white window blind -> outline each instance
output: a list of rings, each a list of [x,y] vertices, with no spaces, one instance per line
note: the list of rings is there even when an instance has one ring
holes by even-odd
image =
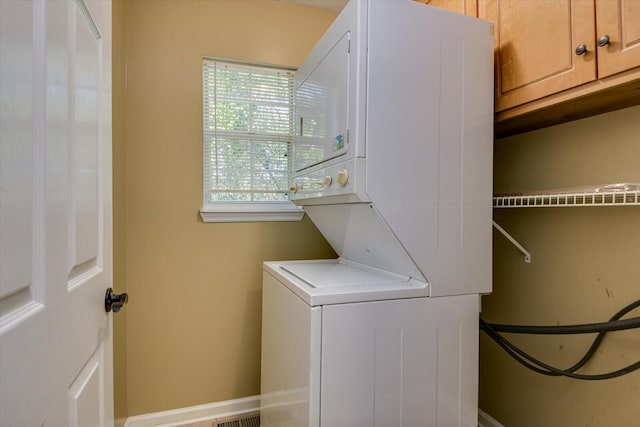
[[[293,129],[293,71],[241,64],[204,58],[203,63],[203,126],[204,148],[204,206],[213,205],[223,202],[236,203],[287,202],[290,166],[290,147]]]

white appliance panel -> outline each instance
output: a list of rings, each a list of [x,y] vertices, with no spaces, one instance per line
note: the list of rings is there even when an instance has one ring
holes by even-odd
[[[263,276],[263,305],[261,369],[261,425],[266,427],[271,426],[302,426],[317,427],[319,423],[320,363],[320,348],[321,308],[309,306],[276,280],[273,276],[266,272]]]
[[[350,38],[350,32],[346,32],[315,67],[295,89],[295,120],[294,169],[298,171],[342,155],[348,151],[348,130]]]
[[[351,1],[345,7],[294,75],[294,101],[296,114],[294,118],[294,148],[293,169],[294,175],[341,162],[364,156],[364,104],[356,102],[364,93],[364,86],[366,82],[366,65],[363,61],[366,56],[367,13],[368,1]],[[323,100],[309,101],[307,96],[313,92],[321,92]],[[307,118],[303,114],[302,138],[300,134],[300,113],[311,115]],[[344,148],[339,148],[341,143],[335,138],[343,134]],[[296,154],[295,150],[297,145],[302,145],[304,149]],[[299,161],[295,158],[300,154],[305,155]],[[309,154],[310,148],[314,149],[314,154]],[[322,134],[326,139],[318,138]]]
[[[323,306],[322,322],[321,427],[345,426],[355,427],[422,426],[477,426],[478,326],[479,299],[477,294],[451,297],[428,298]]]
[[[374,205],[367,203],[360,203],[356,204],[322,205],[306,206],[304,209],[336,252],[342,257],[422,281],[426,281],[423,275],[393,232],[377,212]]]
[[[328,304],[312,307],[291,291],[291,286],[305,287],[296,281],[276,263],[265,263],[263,298],[262,365],[261,383],[262,403],[262,425],[267,427],[346,426],[406,426],[423,425],[447,427],[452,425],[477,426],[478,344],[479,296],[473,295],[434,298],[424,297],[376,301]],[[317,261],[283,262],[294,269],[298,262],[301,271],[315,270],[313,276],[332,275],[337,266],[321,260],[315,268],[305,265]],[[362,277],[375,272],[364,269]],[[358,272],[348,272],[346,276],[358,276]]]
[[[408,13],[388,2],[370,2],[369,25],[377,30],[369,33],[368,47],[367,118],[367,152],[366,191],[372,202],[431,285],[431,296],[491,292],[492,144],[492,42],[488,23],[447,13],[437,13],[417,3],[406,5],[416,13]],[[398,63],[405,69],[421,72],[398,75]],[[402,31],[396,30],[399,21],[403,22]],[[406,50],[394,48],[403,45]]]
[[[304,205],[323,204],[336,204],[370,202],[365,190],[365,159],[357,158],[333,165],[323,165],[297,175],[294,181],[295,191],[291,196],[293,200],[304,199]],[[340,173],[344,174],[347,182],[339,182]]]

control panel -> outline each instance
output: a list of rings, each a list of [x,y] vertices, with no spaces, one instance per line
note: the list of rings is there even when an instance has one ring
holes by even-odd
[[[294,201],[301,201],[301,204],[306,204],[302,201],[323,197],[340,196],[340,202],[360,202],[368,201],[364,192],[364,159],[355,159],[349,161],[318,169],[303,174],[295,175],[292,179],[290,189],[290,198]],[[334,197],[330,199],[322,201],[308,201],[314,204],[335,203]]]

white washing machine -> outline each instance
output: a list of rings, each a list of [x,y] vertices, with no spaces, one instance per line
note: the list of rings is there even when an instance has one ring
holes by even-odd
[[[399,275],[339,259],[333,260],[270,262],[264,264],[262,351],[262,402],[261,425],[282,427],[319,426],[333,427],[412,426],[477,426],[478,295],[429,298],[424,284]]]
[[[304,210],[340,257],[335,260],[271,262],[264,264],[261,410],[263,427],[477,426],[478,340],[479,294],[491,292],[493,99],[493,29],[490,23],[407,0],[350,0],[294,76],[295,128],[292,155],[291,199]]]

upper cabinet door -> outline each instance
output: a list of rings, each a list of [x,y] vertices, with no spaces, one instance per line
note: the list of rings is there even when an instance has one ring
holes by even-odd
[[[598,73],[600,79],[636,67],[640,66],[640,0],[596,0],[597,37],[603,44],[608,40],[607,44],[598,48]]]
[[[527,1],[499,0],[478,0],[478,13],[479,17],[496,23],[495,37],[496,91],[496,111],[501,111],[567,89],[592,81],[597,78],[596,65],[594,0],[549,0]],[[576,49],[582,44],[587,50],[581,54]]]

